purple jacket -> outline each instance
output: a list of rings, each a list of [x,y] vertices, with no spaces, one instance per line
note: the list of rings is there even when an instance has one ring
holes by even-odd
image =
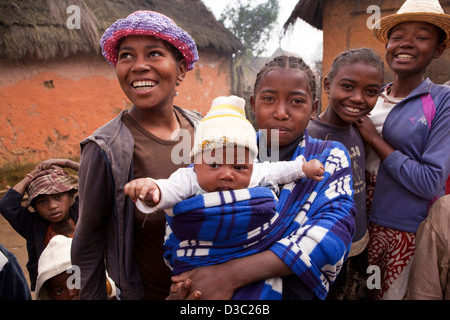
[[[382,162],[379,169],[373,202],[373,210],[369,220],[377,224],[394,229],[415,233],[419,225],[426,217],[430,202],[435,196],[444,194],[445,183],[450,173],[450,86],[437,85],[426,79],[403,100],[392,109],[385,120],[382,133],[385,140],[396,150]],[[430,129],[427,123],[421,98],[421,96],[430,93],[436,107],[436,111]]]

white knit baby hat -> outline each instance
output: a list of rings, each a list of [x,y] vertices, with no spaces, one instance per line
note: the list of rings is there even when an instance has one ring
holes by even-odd
[[[199,152],[232,146],[241,146],[250,149],[254,160],[258,152],[256,140],[256,133],[251,123],[246,119],[245,112],[245,100],[237,96],[221,96],[214,99],[210,110],[197,127],[195,132],[193,148],[191,152],[191,156],[196,156]]]

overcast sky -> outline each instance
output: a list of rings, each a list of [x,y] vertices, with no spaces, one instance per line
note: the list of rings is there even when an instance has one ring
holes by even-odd
[[[267,49],[264,55],[269,56],[279,47],[289,52],[297,54],[305,60],[308,64],[312,65],[314,61],[321,60],[322,58],[322,31],[315,29],[302,20],[297,20],[293,30],[291,32],[289,29],[285,35],[282,34],[282,27],[290,15],[298,1],[299,0],[279,0],[280,11],[278,15],[278,23],[276,29],[273,30],[273,36],[267,45]],[[211,10],[218,20],[222,12],[228,3],[232,2],[232,0],[203,0],[206,6],[211,9]],[[261,3],[268,0],[256,0],[255,3]]]

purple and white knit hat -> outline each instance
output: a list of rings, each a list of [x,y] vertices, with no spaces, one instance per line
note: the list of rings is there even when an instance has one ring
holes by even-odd
[[[199,60],[196,44],[190,35],[182,29],[176,25],[174,21],[166,16],[160,13],[152,11],[136,11],[124,19],[120,19],[113,23],[104,33],[100,40],[100,44],[102,48],[102,53],[106,59],[112,66],[116,67],[118,58],[118,46],[120,42],[125,36],[136,35],[153,36],[157,38],[168,42],[180,51],[186,62],[188,71],[194,69],[194,63]]]

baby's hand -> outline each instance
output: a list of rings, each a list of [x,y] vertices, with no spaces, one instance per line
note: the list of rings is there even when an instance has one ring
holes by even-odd
[[[141,179],[136,179],[129,182],[124,186],[124,193],[127,195],[135,202],[139,199],[140,200],[149,206],[154,206],[159,203],[160,199],[160,191],[157,185],[154,181],[149,178],[139,178]]]
[[[325,177],[323,177],[325,170],[323,165],[320,161],[316,159],[313,159],[303,164],[303,171],[307,177],[316,181],[320,181]]]

